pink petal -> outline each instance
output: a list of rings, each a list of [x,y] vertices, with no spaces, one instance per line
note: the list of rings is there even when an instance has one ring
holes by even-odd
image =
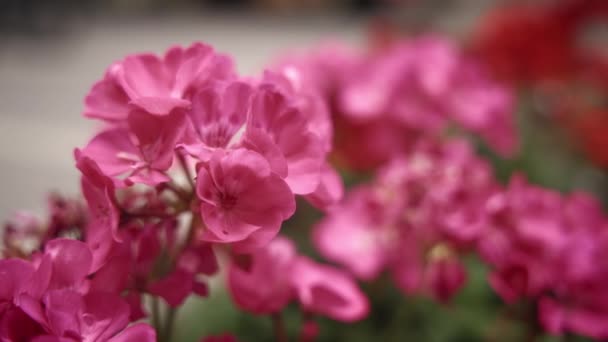
[[[79,337],[81,332],[80,323],[80,316],[84,307],[84,303],[80,294],[72,290],[66,289],[49,291],[45,296],[44,300],[46,315],[48,321],[49,329],[57,336],[74,335]]]
[[[55,289],[77,286],[90,272],[93,259],[91,252],[85,243],[74,240],[60,238],[49,241],[45,247],[45,254],[50,256],[53,264],[50,288]]]
[[[156,336],[156,331],[152,327],[147,324],[142,323],[138,323],[131,326],[124,330],[120,333],[114,337],[109,339],[108,342],[153,342],[157,341]]]
[[[127,115],[131,109],[129,105],[129,99],[112,75],[108,73],[102,80],[94,84],[92,88],[85,98],[85,108],[84,115],[88,117],[102,119],[110,121],[120,121],[126,119]]]
[[[84,312],[80,318],[81,334],[85,339],[93,341],[103,341],[108,339],[124,329],[129,322],[129,306],[119,295],[101,292],[91,292],[84,296],[84,303],[85,307]]]
[[[337,204],[342,198],[344,194],[344,187],[342,179],[336,170],[326,163],[322,167],[321,181],[317,188],[313,193],[306,195],[306,199],[314,206],[320,209],[325,210]]]
[[[295,262],[290,271],[292,284],[297,292],[299,300],[304,309],[314,313],[325,315],[333,319],[348,322],[356,321],[364,318],[369,313],[369,303],[366,296],[358,287],[355,281],[347,274],[337,269],[327,266],[318,264],[306,257],[298,257]]]
[[[148,286],[149,293],[161,297],[172,307],[176,307],[182,304],[187,297],[189,296],[193,289],[193,274],[179,269],[172,272],[166,277],[152,283]]]
[[[172,78],[168,71],[164,68],[163,63],[157,56],[150,54],[142,54],[127,57],[121,64],[117,74],[119,82],[124,90],[128,95],[130,99],[138,99],[144,97],[171,97],[171,91],[170,84]]]
[[[294,295],[289,280],[289,274],[293,260],[296,254],[294,243],[285,238],[279,237],[274,240],[264,248],[258,250],[251,255],[251,266],[246,270],[238,264],[237,260],[233,260],[228,272],[228,286],[235,303],[242,309],[258,314],[266,314],[280,311],[290,302]],[[263,282],[265,286],[258,286]]]

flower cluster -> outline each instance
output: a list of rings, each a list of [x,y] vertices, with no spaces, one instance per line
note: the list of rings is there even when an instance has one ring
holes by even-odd
[[[75,149],[74,158],[81,175],[82,198],[49,197],[49,216],[43,221],[26,212],[19,212],[4,226],[0,264],[0,341],[70,342],[172,341],[176,313],[190,295],[209,296],[211,276],[222,276],[225,291],[241,311],[272,318],[277,342],[290,340],[281,314],[290,305],[301,311],[300,341],[313,341],[321,335],[316,317],[351,323],[366,318],[373,306],[356,281],[372,282],[387,274],[404,296],[425,295],[443,304],[450,302],[468,282],[467,258],[476,257],[486,265],[490,287],[507,305],[520,301],[528,302],[545,331],[555,334],[572,333],[608,339],[608,297],[603,290],[608,276],[608,221],[596,200],[584,193],[563,194],[527,183],[523,175],[514,175],[505,186],[495,178],[492,164],[477,154],[476,143],[486,145],[498,156],[513,156],[519,144],[513,114],[514,98],[509,89],[492,78],[490,71],[504,66],[486,55],[490,69],[450,41],[434,35],[386,42],[372,51],[359,53],[338,45],[325,46],[310,54],[285,56],[258,77],[239,76],[230,58],[201,43],[169,49],[164,55],[135,54],[113,63],[86,96],[84,116],[100,121],[100,129],[84,147]],[[296,194],[326,215],[309,232],[318,253],[335,265],[323,263],[301,253],[282,227],[296,212]],[[564,54],[553,64],[545,65],[531,57],[533,77],[556,77],[569,69],[571,56]],[[353,174],[363,170],[371,179],[344,192],[342,178],[329,159]],[[202,337],[201,342],[236,342],[235,334]],[[501,32],[482,31],[481,46],[495,52],[491,37]],[[539,36],[548,21],[529,18]],[[556,11],[573,22],[581,17]],[[547,51],[539,48],[532,57],[544,56]]]
[[[120,295],[120,288],[113,286],[118,279],[108,276],[109,268],[95,270],[93,266],[93,253],[85,243],[71,239],[57,238],[47,242],[43,251],[31,255],[29,260],[14,258],[0,260],[0,271],[2,288],[0,300],[0,337],[4,341],[114,341],[155,341],[155,331],[147,324],[137,324],[127,327],[130,321],[130,313],[128,301]]]
[[[316,227],[313,233],[315,244],[323,256],[342,265],[362,280],[372,281],[385,271],[390,273],[395,283],[405,294],[424,293],[442,302],[449,301],[466,282],[466,269],[461,260],[462,256],[475,253],[491,268],[488,281],[497,294],[508,303],[524,300],[535,304],[539,321],[547,331],[555,334],[575,333],[597,338],[607,338],[606,326],[608,309],[606,302],[605,283],[608,270],[606,260],[608,221],[596,200],[584,193],[562,194],[529,184],[520,176],[515,176],[505,188],[494,181],[488,165],[474,155],[468,146],[460,140],[433,146],[424,143],[414,149],[408,158],[395,160],[379,171],[372,183],[358,186],[350,192],[342,204],[334,208]]]
[[[270,253],[286,239],[277,237],[282,223],[295,212],[295,195],[301,195],[321,210],[336,203],[342,197],[342,181],[325,159],[331,148],[332,124],[325,104],[318,94],[301,87],[291,75],[269,71],[258,78],[238,77],[229,57],[219,54],[207,45],[197,43],[185,48],[173,47],[160,57],[152,54],[135,54],[112,64],[86,97],[85,117],[102,120],[102,128],[83,148],[75,150],[76,167],[80,170],[83,201],[51,197],[49,222],[42,222],[26,212],[17,213],[7,224],[3,237],[2,283],[3,287],[0,336],[3,340],[78,341],[168,341],[171,337],[174,314],[190,294],[208,296],[207,279],[219,270],[216,253],[222,253],[235,260],[248,259],[256,265],[253,269],[230,267],[230,287],[238,303],[247,286],[261,287],[250,280],[272,271],[273,262],[264,262],[264,253]],[[305,311],[347,321],[363,318],[367,313],[367,300],[350,276],[328,266],[320,265],[294,253],[288,267],[294,270],[293,277],[283,271],[278,282],[288,284],[282,291],[298,297]],[[149,317],[155,329],[144,323],[128,324]],[[328,292],[336,298],[332,303],[326,302]]]
[[[389,271],[396,284],[407,294],[426,291],[439,301],[448,301],[466,281],[466,271],[460,260],[459,256],[473,251],[487,220],[485,213],[480,209],[498,186],[493,179],[489,165],[477,157],[466,142],[456,140],[442,143],[423,141],[418,144],[407,157],[394,160],[381,169],[371,184],[361,185],[351,191],[344,202],[332,210],[315,228],[314,236],[317,247],[326,258],[342,264],[361,279],[370,280],[377,278],[384,270]],[[334,243],[342,236],[342,244]]]
[[[339,321],[351,322],[365,317],[368,312],[368,303],[366,298],[347,273],[327,265],[322,265],[305,256],[298,255],[293,242],[285,237],[279,237],[271,242],[268,246],[253,253],[247,260],[233,259],[229,267],[228,284],[231,293],[239,307],[247,311],[259,314],[271,314],[279,312],[291,301],[296,297],[304,313],[323,315]],[[264,282],[264,286],[258,285]]]
[[[489,282],[494,289],[505,301],[510,302],[523,298],[536,304],[540,321],[547,331],[557,334],[572,332],[600,339],[607,338],[608,307],[606,303],[605,283],[608,270],[605,255],[608,245],[607,235],[608,221],[602,212],[600,204],[586,193],[575,193],[565,195],[527,183],[519,176],[515,176],[504,190],[492,196],[485,204],[489,219],[478,245],[479,256],[491,266],[492,272],[489,276]]]
[[[324,95],[330,107],[336,127],[336,155],[341,162],[359,170],[370,170],[398,156],[409,152],[419,139],[426,137],[439,138],[450,126],[455,126],[479,135],[500,154],[511,155],[518,148],[512,113],[513,100],[509,91],[492,80],[482,65],[469,58],[450,41],[436,36],[424,36],[394,43],[378,53],[355,53],[344,48],[321,49],[308,55],[294,55],[284,58],[278,65],[279,70],[296,71],[309,76],[303,82]]]

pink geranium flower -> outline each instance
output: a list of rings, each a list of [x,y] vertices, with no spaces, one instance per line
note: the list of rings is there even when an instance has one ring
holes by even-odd
[[[369,280],[376,278],[389,262],[387,251],[391,248],[389,244],[391,232],[383,227],[372,207],[374,195],[371,188],[366,186],[360,186],[351,190],[343,203],[335,208],[318,224],[313,229],[313,239],[315,245],[322,255],[328,259],[343,265],[360,279]]]
[[[342,183],[333,170],[325,161],[331,143],[320,129],[326,130],[331,124],[326,113],[319,118],[309,112],[317,110],[307,105],[307,97],[294,91],[288,81],[278,75],[267,73],[263,79],[256,84],[238,81],[230,82],[218,82],[201,90],[194,96],[192,109],[189,113],[190,123],[182,147],[192,156],[201,161],[207,161],[214,150],[244,148],[256,151],[266,158],[273,172],[285,180],[295,194],[310,195],[311,200],[319,207],[326,207],[336,202],[342,196]]]
[[[128,328],[129,318],[129,306],[118,294],[90,291],[87,278],[91,275],[91,267],[93,260],[91,252],[85,243],[68,239],[55,239],[48,242],[43,253],[34,256],[34,262],[12,259],[0,261],[0,275],[3,285],[0,290],[0,336],[11,339],[20,338],[36,341],[127,341],[129,336],[145,337],[141,341],[155,341],[155,334],[152,328],[146,325],[138,325]]]
[[[346,273],[333,267],[319,264],[306,257],[298,255],[292,241],[279,235],[265,247],[248,256],[234,256],[229,272],[228,281],[230,292],[236,303],[242,309],[259,314],[266,314],[280,312],[292,299],[297,299],[304,311],[329,317],[336,320],[348,322],[362,319],[368,314],[369,304],[366,297],[357,286],[356,282]]]
[[[192,110],[187,114],[190,120],[189,128],[185,138],[184,148],[195,157],[201,160],[207,160],[212,152],[216,149],[224,149],[237,146],[241,141],[247,116],[249,112],[251,97],[254,90],[252,86],[244,82],[234,81],[236,82],[217,82],[197,92],[192,101]]]
[[[267,314],[279,312],[294,298],[294,292],[287,274],[292,271],[292,265],[296,255],[296,250],[292,241],[279,236],[263,248],[253,253],[250,257],[250,262],[244,265],[239,264],[238,257],[232,261],[228,272],[228,285],[230,293],[238,306],[243,309],[258,314]]]
[[[347,273],[335,268],[319,264],[304,256],[300,256],[295,260],[291,270],[291,278],[293,285],[296,290],[299,301],[305,311],[322,315],[340,321],[350,322],[362,319],[369,313],[369,303],[366,297],[357,286],[355,280],[348,275]]]
[[[201,202],[200,207],[201,214],[207,230],[203,238],[208,241],[219,242],[233,242],[242,241],[258,231],[269,232],[269,240],[278,233],[281,223],[292,215],[295,209],[295,201],[293,195],[288,186],[279,176],[273,173],[267,161],[258,153],[244,149],[237,149],[226,152],[218,152],[214,154],[208,164],[200,168],[197,180],[197,195]]]
[[[371,184],[359,186],[350,192],[342,203],[331,210],[328,214],[316,227],[313,234],[316,246],[323,256],[344,266],[360,279],[373,280],[386,270],[390,271],[397,285],[406,293],[426,293],[444,302],[448,301],[462,286],[466,278],[465,270],[458,260],[458,254],[473,250],[486,225],[488,215],[481,209],[497,187],[491,175],[489,165],[475,156],[470,145],[463,141],[454,140],[449,142],[422,141],[415,146],[407,157],[397,158],[380,170]]]
[[[186,108],[190,106],[190,100],[196,90],[215,80],[232,78],[234,73],[232,62],[228,57],[215,53],[210,46],[198,42],[186,48],[176,47],[170,48],[162,58],[152,54],[142,54],[132,55],[111,65],[103,79],[95,84],[85,99],[86,106],[84,115],[89,117],[98,118],[113,122],[126,120],[128,115],[136,107],[151,114],[162,115],[167,114],[176,108]]]
[[[301,110],[292,103],[292,99],[279,91],[273,84],[263,83],[253,97],[244,137],[245,141],[249,140],[253,146],[266,150],[264,136],[269,137],[285,160],[287,168],[285,174],[281,170],[273,169],[278,173],[282,175],[294,194],[308,194],[314,192],[319,185],[321,178],[321,168],[326,156],[321,139],[308,128],[308,119]]]

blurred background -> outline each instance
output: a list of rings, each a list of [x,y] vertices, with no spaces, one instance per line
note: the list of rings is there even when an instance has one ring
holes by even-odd
[[[203,41],[234,57],[241,73],[255,75],[280,52],[311,47],[320,42],[338,39],[364,48],[371,34],[430,31],[439,32],[465,42],[489,10],[506,1],[488,0],[212,0],[0,0],[0,190],[0,217],[6,218],[16,209],[27,208],[39,213],[44,212],[46,194],[53,189],[69,195],[78,193],[78,172],[73,166],[73,147],[83,146],[94,130],[94,123],[81,117],[84,96],[110,63],[129,53],[147,51],[160,53],[173,44],[187,45],[194,41]],[[374,317],[351,327],[329,322],[322,329],[322,340],[372,340],[381,336],[381,341],[486,341],[488,327],[496,321],[495,310],[501,303],[486,284],[483,267],[473,265],[469,284],[450,306],[444,307],[423,298],[405,298],[381,281],[366,289],[374,298]],[[608,131],[598,131],[581,145],[576,134],[566,133],[543,113],[543,104],[534,96],[522,95],[518,111],[523,153],[515,160],[494,160],[503,179],[515,169],[522,169],[533,182],[561,190],[586,189],[606,200],[608,186],[606,172],[608,145]],[[234,331],[253,340],[269,340],[272,335],[271,321],[237,312],[224,294],[201,301],[197,300],[183,311],[177,330],[179,341],[195,341],[201,334]],[[606,26],[600,26],[589,40],[590,44],[607,53]],[[292,225],[305,227],[313,222],[319,214],[304,210],[292,221]],[[296,311],[287,311],[287,324],[294,329],[298,326]],[[519,340],[516,329],[513,336],[493,339],[498,341]],[[497,329],[496,336],[506,333]]]
[[[50,189],[74,194],[77,189],[77,172],[73,167],[72,148],[83,145],[93,129],[93,123],[80,117],[84,95],[110,63],[129,53],[145,51],[160,53],[173,44],[187,44],[199,40],[208,42],[218,50],[235,56],[240,72],[256,75],[277,53],[293,49],[306,49],[319,42],[338,39],[356,44],[364,42],[371,22],[380,16],[389,16],[400,24],[419,29],[435,29],[454,35],[467,31],[484,10],[492,5],[488,0],[383,1],[379,0],[143,0],[0,0],[0,125],[0,187],[7,196],[0,196],[0,217],[7,217],[9,213],[19,208],[44,209],[41,199]]]

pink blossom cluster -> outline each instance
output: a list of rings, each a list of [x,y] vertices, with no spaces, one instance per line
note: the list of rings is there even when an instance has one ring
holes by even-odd
[[[606,254],[608,250],[608,221],[598,202],[587,194],[578,192],[564,195],[554,191],[529,184],[520,176],[515,176],[505,189],[492,196],[485,205],[489,219],[478,245],[479,256],[492,268],[489,281],[494,290],[508,303],[523,298],[533,302],[537,307],[540,322],[548,332],[559,334],[567,332],[603,339],[608,338],[608,298],[605,290],[608,268]]]
[[[94,86],[86,99],[85,116],[103,120],[107,126],[81,150],[77,151],[77,159],[87,158],[119,189],[139,184],[154,186],[172,183],[171,167],[177,159],[181,162],[189,182],[196,182],[192,197],[205,225],[202,239],[209,242],[232,243],[235,248],[246,250],[265,245],[278,233],[281,223],[292,215],[295,209],[294,194],[305,195],[321,207],[337,201],[341,193],[341,180],[337,177],[326,177],[325,173],[336,174],[325,160],[331,146],[330,138],[315,129],[320,126],[332,127],[325,109],[310,105],[314,96],[294,87],[289,79],[280,74],[268,72],[258,79],[237,78],[230,59],[213,51],[210,46],[195,44],[187,48],[174,47],[162,57],[147,54],[133,55],[113,64],[107,71],[105,77]],[[196,176],[187,173],[195,168]],[[83,172],[85,179],[91,176]]]
[[[233,297],[238,306],[244,310],[258,314],[271,314],[280,312],[291,300],[296,299],[305,313],[326,316],[336,320],[350,322],[362,319],[368,314],[369,306],[367,299],[348,273],[334,267],[320,264],[305,256],[297,254],[294,243],[286,237],[278,237],[268,245],[252,254],[245,260],[236,258],[231,262],[228,273],[228,286]]]
[[[86,96],[84,116],[100,121],[100,129],[85,146],[73,152],[81,178],[82,200],[50,196],[48,218],[42,221],[24,211],[16,214],[4,227],[0,265],[0,341],[162,341],[170,341],[176,312],[190,295],[208,296],[210,276],[223,275],[226,290],[241,311],[272,317],[279,341],[286,342],[280,315],[293,302],[302,311],[301,341],[313,341],[319,333],[314,317],[321,316],[348,323],[366,318],[371,304],[355,280],[372,281],[387,273],[405,295],[423,294],[447,304],[468,281],[464,257],[475,254],[488,265],[490,286],[508,303],[523,299],[534,304],[543,327],[553,334],[568,332],[608,339],[608,299],[603,290],[608,269],[608,222],[594,198],[578,193],[565,195],[530,184],[517,175],[505,186],[496,181],[492,167],[462,135],[475,134],[502,156],[514,153],[517,145],[510,93],[486,74],[484,68],[444,38],[429,36],[403,41],[371,53],[356,53],[334,45],[309,55],[291,55],[257,77],[239,76],[230,58],[201,43],[171,48],[163,55],[135,54],[113,63]],[[296,194],[326,214],[310,233],[319,254],[335,265],[324,264],[298,252],[296,244],[280,230],[296,210]],[[329,162],[330,154],[339,165],[374,172],[372,181],[352,187],[345,197],[341,176]],[[204,337],[201,341],[237,341],[232,334]]]
[[[523,301],[531,304],[538,321],[547,332],[554,334],[574,333],[600,339],[607,339],[608,305],[605,288],[607,276],[608,222],[599,202],[587,194],[580,192],[564,194],[527,183],[521,175],[514,175],[507,186],[500,185],[494,178],[490,165],[475,155],[467,141],[448,140],[441,142],[420,141],[405,158],[395,159],[379,170],[372,181],[352,189],[341,204],[333,208],[314,228],[313,236],[317,249],[327,259],[343,266],[362,281],[373,281],[386,272],[406,295],[424,294],[446,303],[466,284],[467,270],[461,259],[468,255],[477,255],[489,268],[488,283],[507,304]]]
[[[405,157],[396,159],[381,169],[370,184],[359,185],[349,193],[344,202],[335,208],[315,227],[313,234],[316,245],[325,258],[341,264],[363,280],[372,280],[377,278],[385,271],[389,272],[397,285],[406,294],[425,292],[441,301],[448,301],[466,281],[466,270],[460,260],[460,256],[473,251],[487,220],[485,213],[480,209],[497,188],[489,165],[475,155],[469,144],[462,140],[442,141],[422,141]],[[339,238],[342,243],[335,243]]]
[[[162,56],[151,54],[135,54],[113,63],[86,96],[84,116],[102,121],[101,129],[83,148],[75,150],[76,166],[81,173],[82,201],[51,197],[49,219],[45,223],[25,212],[18,213],[8,222],[3,235],[3,260],[0,272],[3,288],[0,309],[0,338],[4,341],[34,340],[39,341],[169,341],[175,312],[191,294],[208,296],[208,278],[219,271],[216,253],[227,255],[230,260],[250,260],[254,268],[230,266],[229,287],[238,303],[244,294],[252,300],[264,294],[264,285],[250,282],[280,265],[271,261],[275,246],[288,243],[285,237],[277,237],[283,222],[292,216],[296,206],[295,195],[301,195],[317,208],[324,209],[339,201],[343,191],[341,178],[326,160],[332,145],[332,125],[324,100],[315,92],[302,87],[286,74],[268,71],[258,78],[239,77],[230,59],[200,42],[185,48],[173,47]],[[276,295],[289,301],[296,298],[306,312],[346,321],[361,319],[367,314],[367,300],[353,279],[342,271],[296,255],[294,250],[288,262],[291,273],[282,272],[274,285],[287,284]],[[128,324],[148,318],[154,327],[143,323]]]
[[[155,341],[155,331],[148,325],[140,323],[127,327],[130,321],[130,311],[128,302],[113,285],[112,277],[107,277],[108,269],[94,270],[93,265],[93,253],[85,243],[71,239],[58,238],[50,241],[45,245],[44,251],[32,254],[29,260],[14,258],[0,260],[0,318],[0,340],[5,341],[54,341],[58,342],[81,341]]]
[[[450,127],[457,127],[478,135],[500,154],[507,156],[512,155],[517,147],[513,109],[513,99],[509,90],[493,80],[483,66],[468,56],[449,40],[433,35],[428,35],[396,42],[382,50],[365,53],[356,53],[345,47],[324,48],[309,54],[295,54],[280,60],[277,68],[288,71],[299,70],[307,76],[301,81],[316,89],[327,98],[336,126],[336,153],[340,161],[356,169],[369,170],[389,161],[393,158],[408,152],[422,137],[441,137]]]

